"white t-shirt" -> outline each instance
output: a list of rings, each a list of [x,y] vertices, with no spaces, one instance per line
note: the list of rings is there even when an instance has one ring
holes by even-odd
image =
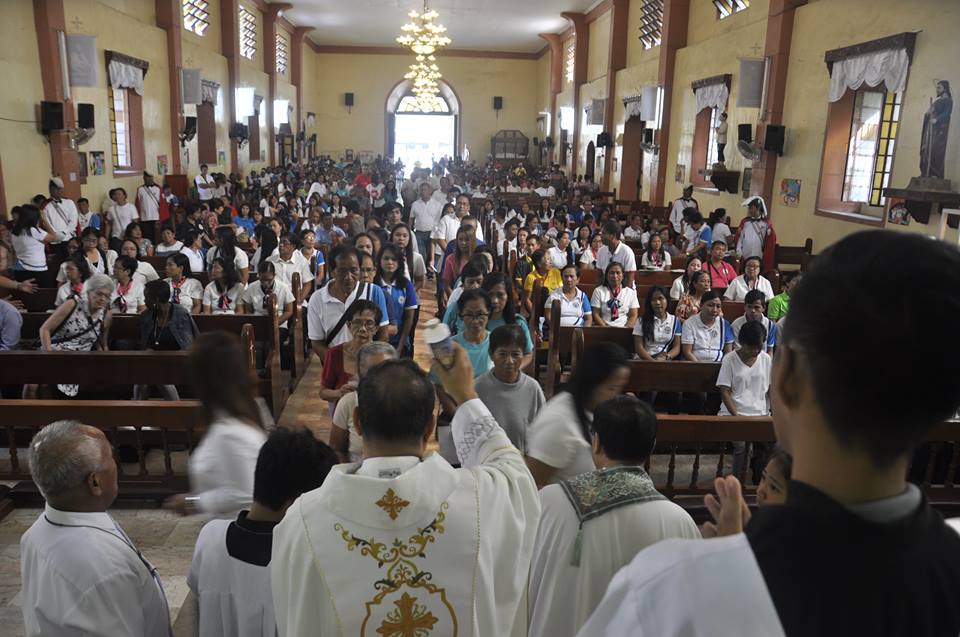
[[[648,252],[644,251],[642,255],[641,260],[641,267],[648,269],[659,269],[665,271],[671,270],[672,260],[670,255],[668,252],[664,251],[662,266],[660,268],[649,259]]]
[[[70,238],[77,235],[76,230],[80,216],[78,208],[73,200],[64,198],[59,201],[49,200],[43,208],[43,212],[54,234],[58,236],[61,241],[66,241]]]
[[[140,212],[140,218],[145,221],[155,221],[159,220],[159,211],[162,192],[159,186],[155,184],[151,186],[141,185],[137,190],[137,200]],[[147,237],[153,241],[153,237]]]
[[[774,296],[770,281],[761,275],[754,284],[748,284],[743,275],[739,275],[729,284],[724,295],[725,299],[736,302],[744,302],[747,293],[753,289],[757,289],[764,293],[766,302],[769,302]]]
[[[683,281],[683,276],[679,276],[674,280],[669,293],[672,300],[679,300],[685,292],[685,287]]]
[[[432,232],[438,223],[442,213],[443,202],[432,198],[425,202],[421,198],[414,202],[411,207],[411,221],[416,232]]]
[[[724,355],[717,381],[717,387],[730,387],[733,401],[740,416],[765,416],[770,414],[768,395],[770,385],[772,358],[766,353],[761,351],[752,366],[747,366],[736,351]],[[718,416],[731,416],[725,404],[721,404]]]
[[[156,280],[160,278],[154,267],[149,262],[143,261],[138,261],[137,271],[133,275],[133,279],[145,287],[146,283]]]
[[[681,344],[693,344],[693,355],[698,361],[713,362],[718,362],[722,359],[724,345],[734,341],[733,332],[729,322],[721,317],[715,319],[711,326],[705,326],[698,312],[683,323],[681,338]]]
[[[634,251],[625,243],[621,241],[615,251],[611,254],[610,248],[605,245],[600,248],[597,254],[596,264],[596,268],[604,271],[611,261],[619,263],[623,266],[624,272],[633,272],[637,270]]]
[[[215,183],[213,178],[208,175],[205,179],[202,174],[195,176],[195,184],[198,190],[198,195],[201,201],[207,201],[211,199],[215,196]]]
[[[170,287],[171,292],[170,297],[170,302],[176,304],[183,305],[188,311],[192,311],[192,304],[193,300],[202,300],[203,294],[203,289],[199,281],[189,277],[182,280],[179,286],[174,285],[171,278],[164,279]]]
[[[34,227],[19,235],[12,235],[11,242],[21,269],[35,272],[47,270],[44,240],[48,234],[38,227]]]
[[[242,296],[242,300],[245,305],[250,306],[251,310],[254,315],[267,315],[268,311],[263,307],[265,295],[261,287],[261,282],[258,280],[247,286]],[[277,303],[276,311],[278,316],[282,314],[284,306],[288,303],[294,303],[294,298],[292,292],[288,286],[281,280],[275,278],[272,292],[275,294]],[[286,327],[285,323],[280,327]]]
[[[555,268],[560,269],[567,265],[567,253],[558,247],[554,246],[547,251],[547,258]]]
[[[562,288],[556,288],[548,297],[545,304],[545,309],[552,309],[553,301],[560,300],[560,326],[582,326],[584,323],[584,316],[589,314],[592,309],[590,302],[584,292],[578,288],[576,297],[572,300],[568,299],[564,294]]]
[[[651,357],[668,351],[671,344],[675,338],[681,335],[683,322],[673,315],[667,313],[664,319],[653,318],[653,340],[648,340],[644,339],[644,349]],[[633,335],[642,337],[642,320],[638,320],[634,326]]]
[[[239,272],[241,269],[249,267],[249,258],[244,250],[240,248],[235,248],[234,263],[235,269]],[[214,246],[207,252],[206,261],[208,268],[212,265],[213,261],[219,254],[220,246]]]
[[[354,410],[357,406],[357,392],[353,391],[348,393],[338,400],[336,406],[333,417],[333,425],[348,432],[349,438],[348,453],[350,462],[358,462],[362,460],[363,454],[362,438],[357,434],[353,420]]]
[[[533,192],[541,197],[556,197],[556,192],[555,187],[551,185],[546,187],[540,187],[536,188]]]
[[[458,230],[460,226],[460,221],[455,214],[447,214],[442,216],[434,228],[431,233],[431,239],[441,240],[445,242],[455,241]]]
[[[295,272],[300,274],[301,288],[314,279],[312,272],[311,274],[309,263],[298,250],[294,250],[290,260],[286,261],[282,260],[279,253],[272,256],[266,260],[274,264],[277,277],[281,280],[289,287],[292,293],[292,277]]]
[[[610,302],[614,300],[611,290],[606,285],[598,285],[594,290],[591,300],[592,309],[600,309],[601,317],[607,325],[615,327],[626,327],[630,309],[639,310],[640,306],[635,292],[632,288],[622,287],[616,299],[619,303],[618,318],[614,320],[612,316],[612,308]]]
[[[201,273],[205,271],[203,256],[201,252],[185,246],[181,249],[181,253],[187,256],[190,264],[191,272]]]
[[[731,229],[724,223],[718,222],[714,224],[712,231],[712,242],[721,241],[726,244],[728,243],[728,239],[732,234]]]
[[[166,256],[180,252],[184,246],[181,241],[176,240],[171,246],[167,246],[161,243],[157,244],[154,252],[156,256]]]
[[[145,305],[144,288],[143,284],[135,278],[130,279],[129,286],[126,290],[122,290],[118,282],[111,297],[111,309],[116,313],[133,314],[137,314],[140,307]]]
[[[230,314],[235,314],[242,295],[244,291],[243,285],[239,283],[227,291],[226,294],[221,294],[217,288],[215,282],[211,281],[206,286],[203,293],[202,302],[203,307],[210,307],[213,315]],[[223,303],[220,302],[222,297]]]
[[[623,235],[625,239],[636,240],[641,240],[645,233],[642,227],[636,229],[631,226],[624,228]]]
[[[129,202],[122,205],[119,205],[114,202],[109,207],[107,212],[109,221],[111,225],[111,238],[122,239],[128,225],[139,218],[139,214],[135,206]]]
[[[572,395],[567,392],[560,392],[547,402],[529,427],[528,432],[526,454],[532,458],[558,469],[550,482],[556,482],[595,469],[590,444],[584,436],[576,411]],[[592,414],[588,412],[587,419],[592,421]]]

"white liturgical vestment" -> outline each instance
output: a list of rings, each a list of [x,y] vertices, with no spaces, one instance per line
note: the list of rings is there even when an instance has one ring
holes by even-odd
[[[526,634],[526,582],[540,509],[535,484],[516,448],[478,398],[460,405],[452,423],[452,434],[463,469],[453,469],[438,453],[424,457],[379,457],[334,467],[322,486],[295,501],[274,531],[270,570],[279,635],[338,637],[398,635],[424,637],[518,637]]]

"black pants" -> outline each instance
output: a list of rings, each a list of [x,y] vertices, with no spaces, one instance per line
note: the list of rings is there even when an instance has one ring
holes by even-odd
[[[718,163],[724,163],[725,161],[724,150],[727,143],[717,143],[718,151]]]
[[[158,242],[158,238],[156,235],[156,231],[157,221],[140,221],[140,225],[143,237],[149,239],[155,246]]]
[[[47,288],[56,287],[55,276],[50,270],[37,271],[15,270],[13,272],[14,279],[19,282],[27,281],[32,279],[38,287]]]

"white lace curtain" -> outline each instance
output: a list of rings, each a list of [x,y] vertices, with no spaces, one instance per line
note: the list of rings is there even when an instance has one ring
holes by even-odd
[[[864,84],[870,87],[878,86],[882,83],[888,91],[899,92],[904,90],[910,64],[910,60],[905,48],[894,48],[853,56],[833,63],[830,81],[829,102],[836,102],[842,98],[847,89],[857,90]]]
[[[625,115],[628,120],[631,117],[640,117],[642,112],[641,105],[642,97],[639,95],[630,97],[624,98],[623,102],[624,102]]]
[[[144,95],[144,70],[131,64],[122,62],[116,59],[112,59],[108,66],[108,70],[110,85],[114,88],[131,88],[139,95]]]
[[[695,92],[696,98],[696,106],[697,112],[707,108],[717,108],[725,111],[729,95],[729,89],[724,81],[719,83],[697,88]]]
[[[216,82],[207,80],[202,80],[201,89],[202,102],[206,102],[216,106],[218,103],[218,95],[220,84]]]

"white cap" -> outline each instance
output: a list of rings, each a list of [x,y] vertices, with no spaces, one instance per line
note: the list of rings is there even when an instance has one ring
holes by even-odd
[[[58,188],[64,188],[64,183],[61,177],[54,177],[50,180],[50,184]]]

